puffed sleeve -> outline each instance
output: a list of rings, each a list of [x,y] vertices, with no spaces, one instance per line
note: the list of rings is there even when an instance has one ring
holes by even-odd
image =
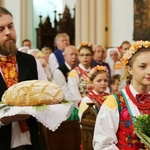
[[[69,92],[68,85],[66,81],[66,79],[62,72],[58,69],[56,69],[53,74],[53,78],[52,79],[54,82],[55,83],[61,88],[65,96],[66,101],[67,100],[70,100],[69,96]]]
[[[82,97],[79,91],[79,77],[76,71],[74,70],[73,70],[69,73],[68,78],[68,87],[70,92],[69,92],[71,100],[74,101],[75,106],[77,107],[79,101],[81,101]]]
[[[54,53],[51,53],[49,57],[48,64],[49,62],[49,68],[52,75],[53,75],[53,73],[59,66],[57,59]]]
[[[109,95],[103,104],[97,116],[95,126],[93,140],[93,144],[94,150],[119,150],[116,146],[117,142],[118,142],[116,134],[118,129],[119,122],[119,118],[118,105],[116,100],[114,96],[113,95]]]

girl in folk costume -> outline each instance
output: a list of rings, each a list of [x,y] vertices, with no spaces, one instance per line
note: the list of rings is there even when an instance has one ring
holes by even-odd
[[[73,115],[70,117],[75,116],[75,118],[69,118],[72,120],[78,120],[78,105],[82,99],[83,97],[87,95],[91,87],[90,86],[88,74],[91,69],[92,62],[93,58],[93,47],[91,43],[88,43],[84,42],[86,43],[81,43],[78,49],[78,56],[79,62],[80,62],[78,66],[69,73],[68,78],[68,86],[71,99],[74,103],[74,107],[75,106],[73,111]],[[75,115],[74,113],[75,111]]]
[[[93,68],[92,68],[89,73],[90,79],[92,83],[93,88],[90,91],[87,96],[84,97],[81,102],[79,108],[79,116],[81,117],[83,112],[88,108],[87,102],[88,103],[95,103],[95,110],[98,114],[98,112],[104,100],[106,95],[110,95],[109,94],[105,92],[108,86],[109,78],[109,71],[107,67],[105,66],[97,66]]]
[[[111,95],[107,97],[102,106],[98,114],[96,121],[94,133],[93,144],[94,150],[135,150],[144,149],[144,147],[140,140],[134,132],[133,125],[136,117],[142,114],[150,114],[150,96],[145,98],[144,94],[149,94],[150,90],[150,42],[146,41],[138,41],[134,43],[123,57],[122,62],[125,66],[126,75],[132,75],[131,84],[126,86],[118,95]]]

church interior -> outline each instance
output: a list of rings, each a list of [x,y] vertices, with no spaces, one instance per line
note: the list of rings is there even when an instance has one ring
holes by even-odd
[[[77,46],[82,42],[88,42],[94,45],[102,45],[107,48],[119,47],[123,41],[128,41],[132,44],[134,42],[138,40],[150,40],[150,25],[149,27],[150,19],[150,2],[147,0],[142,0],[143,4],[138,0],[129,0],[131,1],[123,0],[54,0],[12,0],[14,1],[6,0],[0,0],[0,5],[7,8],[12,12],[16,30],[17,36],[17,44],[18,48],[22,46],[22,41],[29,38],[32,43],[32,48],[41,50],[44,47],[50,47],[54,52],[55,46],[55,36],[59,33],[67,33],[70,38],[70,44]],[[93,104],[88,104],[88,107],[84,113],[80,122],[76,121],[64,121],[58,128],[55,132],[51,131],[39,123],[39,127],[41,132],[41,139],[43,146],[43,150],[93,150],[92,143],[95,122],[97,114],[93,108]],[[145,3],[144,7],[143,3]]]

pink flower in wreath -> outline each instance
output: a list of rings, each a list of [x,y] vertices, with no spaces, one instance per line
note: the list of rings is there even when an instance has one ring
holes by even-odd
[[[129,120],[130,116],[129,112],[128,112],[127,108],[124,108],[121,113],[121,114],[123,118],[123,119],[128,120]]]

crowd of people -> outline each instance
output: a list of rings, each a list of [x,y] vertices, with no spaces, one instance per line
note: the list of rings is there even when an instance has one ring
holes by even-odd
[[[132,118],[144,114],[150,114],[149,101],[138,101],[136,98],[136,94],[148,94],[150,90],[150,42],[146,41],[141,41],[135,42],[132,46],[129,41],[123,41],[120,46],[108,48],[106,49],[103,45],[99,44],[94,45],[88,42],[81,42],[80,46],[70,45],[69,36],[67,33],[60,33],[55,36],[55,50],[53,50],[49,47],[43,47],[41,50],[37,49],[32,49],[32,42],[28,39],[23,40],[20,48],[17,48],[16,43],[16,33],[13,21],[13,16],[7,9],[0,7],[0,75],[0,97],[4,92],[4,91],[12,85],[18,82],[35,79],[40,80],[45,80],[57,84],[62,90],[67,101],[72,101],[74,106],[70,115],[69,120],[80,120],[84,112],[88,107],[87,103],[94,103],[94,108],[97,114],[97,117],[95,125],[93,141],[93,146],[94,150],[111,150],[126,149],[130,150],[132,149],[136,150],[144,148],[144,146],[139,139],[134,133],[133,126],[134,119]],[[16,115],[14,116],[5,117],[0,119],[0,147],[4,150],[19,150],[16,148],[23,146],[24,150],[42,150],[40,139],[38,132],[36,119],[28,115]],[[6,71],[7,65],[7,61],[3,63],[1,58],[6,58],[11,56],[15,61],[13,68],[16,68],[17,76],[16,74],[11,81],[4,77],[12,76],[3,71],[3,67]],[[21,132],[19,128],[19,120],[25,120],[29,128],[26,132]]]

